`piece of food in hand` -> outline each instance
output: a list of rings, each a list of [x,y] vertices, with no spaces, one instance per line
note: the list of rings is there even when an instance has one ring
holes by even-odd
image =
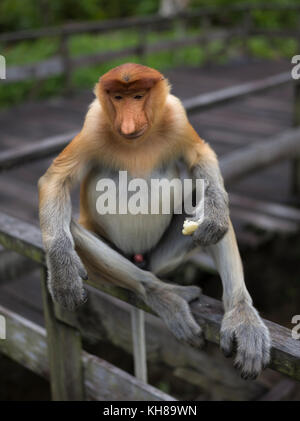
[[[199,225],[199,223],[195,221],[187,220],[185,220],[183,224],[183,228],[182,233],[184,235],[192,235],[197,229]]]

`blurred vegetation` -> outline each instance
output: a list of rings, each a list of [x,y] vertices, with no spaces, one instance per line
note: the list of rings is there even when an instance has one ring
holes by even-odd
[[[157,13],[159,8],[160,0],[83,0],[85,1],[76,0],[1,0],[0,5],[0,23],[1,31],[9,31],[57,25],[72,21],[77,21],[96,20],[126,17]],[[240,0],[190,0],[190,8],[198,8],[210,6],[221,6],[226,15],[226,6],[235,5],[240,5],[244,3],[251,4],[259,6],[261,3],[286,5],[287,4],[297,4],[299,0],[278,0],[274,1],[248,0],[244,2]],[[275,27],[293,24],[294,16],[293,12],[272,12],[262,13],[258,11],[255,14],[258,22],[265,27]],[[230,20],[237,20],[239,16],[231,17]]]
[[[87,0],[83,2],[75,0],[0,0],[0,23],[2,31],[19,30],[61,24],[73,21],[97,20],[138,15],[157,13],[160,0]],[[72,82],[74,88],[90,88],[104,72],[113,67],[127,61],[139,62],[156,68],[162,71],[182,65],[197,66],[205,64],[213,57],[213,63],[223,63],[239,56],[245,47],[242,40],[234,40],[225,50],[223,41],[212,41],[205,51],[201,45],[197,46],[187,47],[178,51],[162,52],[145,56],[142,60],[137,56],[128,57],[93,66],[81,68],[73,71]],[[82,34],[69,37],[69,47],[72,56],[116,50],[136,45],[139,41],[138,31],[129,29],[102,34]],[[63,92],[64,87],[64,76],[56,76],[43,81],[30,81],[8,84],[0,86],[0,106],[8,106],[29,98],[42,98]],[[0,53],[6,57],[7,66],[19,65],[33,63],[53,56],[59,52],[59,40],[55,38],[46,38],[34,41],[24,41],[17,43],[5,45],[0,45]],[[274,59],[284,57],[288,58],[297,53],[297,42],[292,39],[275,39],[271,41],[257,35],[248,40],[246,46],[250,54],[255,57]],[[253,10],[251,13],[256,27],[273,29],[284,28],[297,28],[298,16],[292,11],[265,11]],[[190,8],[196,8],[215,5],[221,6],[221,12],[213,19],[212,24],[213,28],[226,27],[232,27],[241,23],[241,12],[230,12],[225,6],[244,3],[237,0],[217,0],[213,2],[206,0],[191,0]],[[147,43],[156,43],[161,40],[174,39],[179,35],[175,28],[167,28],[147,34]],[[201,21],[197,20],[186,31],[186,36],[191,36],[202,32]],[[274,2],[269,1],[266,3],[287,4],[297,3],[299,1],[282,0]],[[246,3],[259,5],[262,1],[252,0]]]

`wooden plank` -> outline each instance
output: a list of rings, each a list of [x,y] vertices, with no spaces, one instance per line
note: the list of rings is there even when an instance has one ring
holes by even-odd
[[[55,136],[50,137],[42,140],[30,143],[24,146],[18,148],[5,151],[0,153],[0,170],[7,170],[23,164],[26,162],[29,162],[47,157],[51,155],[59,152],[73,139],[80,129],[78,131],[74,131]]]
[[[11,248],[20,253],[40,262],[42,260],[43,252],[40,239],[36,234],[40,232],[37,227],[21,222],[17,219],[0,213],[0,243],[6,247]],[[291,331],[277,324],[266,321],[271,331],[273,343],[273,357],[271,367],[300,381],[300,350],[299,343],[291,338]],[[195,318],[204,328],[206,338],[210,341],[218,343],[222,316],[221,303],[211,298],[203,296],[197,303],[193,304],[192,308]],[[100,279],[89,279],[87,283],[96,288],[149,312],[152,312],[136,295],[129,291],[121,288],[118,288],[104,282]],[[17,235],[17,240],[12,239],[15,231]],[[6,220],[8,224],[8,231],[5,224],[2,224]],[[24,241],[21,239],[24,234]],[[33,251],[28,252],[28,248]]]
[[[241,208],[233,207],[231,210],[231,214],[234,219],[238,219],[249,225],[251,225],[261,229],[275,233],[285,233],[294,234],[299,231],[299,224],[292,221],[287,221],[283,219],[275,217],[251,210]]]
[[[289,206],[271,202],[264,201],[249,197],[233,193],[230,193],[229,196],[230,200],[230,204],[237,207],[247,208],[249,210],[269,215],[286,220],[292,221],[298,224],[300,223],[300,210],[296,208]]]
[[[139,401],[176,401],[176,399],[157,389],[151,386],[146,384],[116,367],[102,360],[97,357],[87,353],[83,353],[84,372],[86,380],[86,393],[95,400],[108,401],[122,401],[126,400]]]
[[[192,348],[178,342],[167,328],[163,321],[150,314],[145,314],[147,351],[147,358],[152,367],[151,371],[166,366],[169,373],[174,373],[177,367],[188,368],[201,376],[202,382],[197,386],[210,393],[213,388],[219,400],[254,400],[266,392],[266,387],[262,384],[267,373],[263,373],[261,377],[255,382],[245,382],[234,368],[231,360],[224,358],[218,347],[210,344],[203,350]],[[71,322],[64,312],[58,315],[64,323],[72,323],[79,329],[86,344],[105,343],[112,344],[130,355],[134,354],[133,349],[130,315],[132,306],[88,286],[88,294],[89,298],[86,304],[73,313]],[[10,309],[19,314],[43,326],[42,311],[42,305],[39,295],[39,273],[35,272],[31,277],[27,275],[18,280],[18,285],[6,285],[0,289],[0,305]],[[190,377],[185,377],[185,382],[190,383]],[[99,357],[106,358],[106,354],[102,353]],[[97,344],[97,350],[102,351]]]
[[[134,369],[135,376],[139,379],[146,383],[147,383],[147,362],[146,351],[145,328],[144,311],[132,306],[131,311],[131,320],[132,330],[131,328],[133,343]]]
[[[239,98],[271,88],[290,81],[290,73],[286,72],[260,80],[215,91],[207,94],[203,94],[183,101],[183,104],[189,113],[200,111],[223,104],[224,102],[233,101]],[[76,131],[63,134],[28,144],[20,148],[6,151],[0,153],[0,171],[4,169],[9,169],[24,163],[46,157],[62,150],[77,133]],[[264,139],[260,142],[268,148],[268,144]],[[284,133],[275,138],[277,139],[286,134]],[[247,160],[247,154],[243,157]],[[295,137],[298,133],[295,130]]]
[[[2,82],[5,84],[27,80],[42,80],[47,78],[51,76],[63,73],[64,67],[61,57],[57,56],[54,56],[50,58],[36,63],[27,64],[20,66],[11,66],[7,68],[7,78]]]
[[[174,372],[179,367],[189,369],[198,374],[202,381],[198,386],[210,393],[212,388],[217,389],[217,396],[219,400],[253,400],[265,393],[265,388],[261,383],[261,379],[255,382],[244,382],[238,371],[234,369],[232,361],[223,357],[217,346],[211,344],[205,349],[201,350],[189,347],[182,343],[179,343],[167,328],[163,321],[150,314],[145,314],[147,353],[147,358],[151,365],[155,364],[159,366],[166,365],[170,371]],[[99,341],[108,342],[132,355],[133,351],[132,337],[130,326],[130,315],[132,306],[98,290],[88,287],[90,300],[82,308],[77,311],[76,318],[79,328],[83,336],[88,343],[95,343]],[[184,381],[191,384],[191,378],[187,376]]]
[[[121,400],[149,400],[162,401],[175,400],[174,398],[161,391],[138,380],[124,371],[117,368],[99,358],[89,354],[83,351],[81,356],[84,372],[84,381],[87,399],[96,400],[112,400],[115,395]],[[8,335],[6,340],[0,340],[0,352],[16,361],[37,374],[49,380],[49,365],[47,355],[47,349],[46,330],[1,306],[0,307],[0,314],[5,317]],[[104,384],[101,379],[106,379]]]
[[[44,263],[44,254],[41,235],[39,228],[31,224],[19,220],[3,213],[0,213],[0,243],[6,248],[14,251],[39,263]]]
[[[300,155],[300,128],[289,130],[273,138],[272,141],[263,141],[240,149],[227,155],[220,160],[220,165],[223,176],[226,182],[230,183],[250,173],[274,164],[279,161]]]
[[[270,390],[267,393],[260,397],[259,401],[276,401],[289,400],[289,399],[293,392],[296,386],[295,382],[289,379],[284,379],[280,381]]]
[[[56,319],[53,302],[47,287],[47,271],[44,267],[41,271],[41,275],[43,303],[45,322],[47,333],[48,352],[49,358],[50,376],[51,392],[52,400],[57,401],[80,401],[84,400],[84,393],[83,374],[81,362],[82,347],[81,342],[81,335],[77,329],[62,322]]]
[[[278,87],[283,84],[290,83],[291,81],[291,77],[290,72],[285,72],[272,76],[270,76],[260,80],[248,82],[241,84],[200,95],[183,101],[183,104],[187,112],[192,113],[209,109],[218,105],[224,104],[253,94],[260,93],[273,88]]]
[[[140,45],[116,50],[85,55],[81,55],[77,57],[66,57],[66,55],[56,56],[45,60],[30,64],[19,66],[12,66],[7,69],[7,77],[4,81],[6,84],[30,79],[35,80],[42,80],[55,75],[65,73],[67,67],[70,71],[77,68],[103,63],[118,58],[140,54]],[[208,35],[210,41],[227,38],[229,36],[238,36],[240,30],[219,30],[208,34],[188,37],[182,39],[168,40],[164,40],[148,45],[145,53],[155,53],[163,51],[178,50],[176,49],[201,43],[204,39]]]

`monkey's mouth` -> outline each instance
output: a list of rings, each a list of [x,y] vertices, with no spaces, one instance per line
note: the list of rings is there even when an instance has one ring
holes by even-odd
[[[127,139],[136,139],[140,137],[145,133],[146,129],[143,129],[138,132],[131,134],[126,135],[121,133],[122,136]]]

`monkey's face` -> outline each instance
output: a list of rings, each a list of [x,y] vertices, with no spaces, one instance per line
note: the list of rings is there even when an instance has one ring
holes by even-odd
[[[115,130],[123,137],[127,139],[136,139],[142,137],[148,129],[149,124],[145,110],[145,104],[149,93],[145,90],[141,90],[139,91],[129,91],[125,93],[121,91],[112,93],[109,95],[115,111],[114,126]]]

